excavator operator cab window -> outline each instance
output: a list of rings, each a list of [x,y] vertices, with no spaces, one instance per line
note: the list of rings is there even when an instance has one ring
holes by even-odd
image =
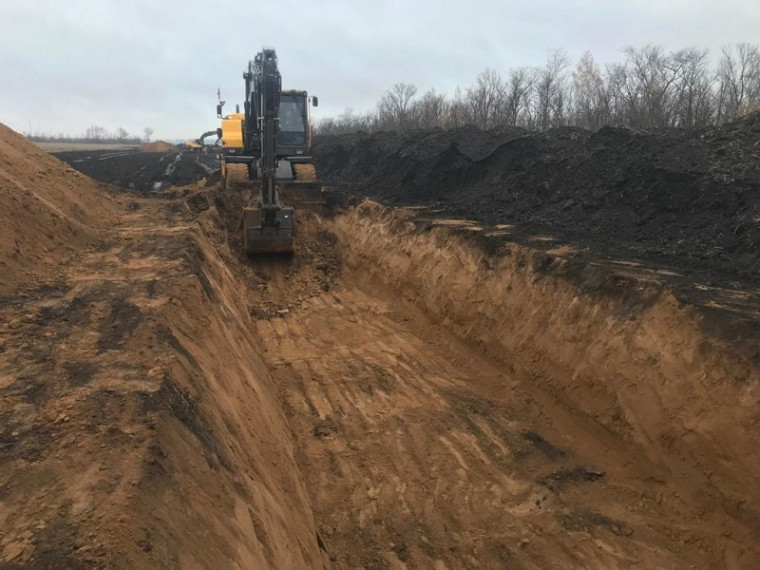
[[[306,125],[305,100],[296,98],[283,96],[280,102],[279,112],[280,126],[278,137],[278,144],[285,146],[302,146],[306,144]]]

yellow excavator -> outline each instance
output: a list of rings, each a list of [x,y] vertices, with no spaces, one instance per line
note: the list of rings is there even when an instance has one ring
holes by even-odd
[[[187,140],[184,144],[185,149],[190,151],[193,152],[199,152],[202,150],[202,146],[200,142],[197,140]]]
[[[311,97],[304,90],[282,90],[280,74],[275,50],[264,48],[249,64],[243,76],[245,83],[245,99],[243,113],[238,107],[234,113],[223,115],[223,100],[217,106],[217,114],[222,123],[218,132],[222,148],[220,157],[223,185],[229,190],[250,191],[252,206],[244,208],[242,219],[243,241],[247,253],[294,252],[295,208],[324,203],[322,184],[317,179],[311,153],[311,126],[310,105],[318,106],[318,97]]]

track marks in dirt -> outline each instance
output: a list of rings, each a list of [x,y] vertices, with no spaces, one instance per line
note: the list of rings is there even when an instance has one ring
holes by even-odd
[[[344,282],[334,290],[310,301],[308,308],[280,318],[257,321],[257,332],[265,343],[301,453],[301,464],[309,485],[325,543],[337,568],[364,566],[393,569],[403,562],[410,568],[459,567],[477,564],[498,567],[508,559],[515,568],[572,567],[582,562],[581,556],[550,545],[563,525],[581,525],[582,516],[564,505],[561,487],[594,485],[601,477],[596,470],[576,464],[571,456],[531,430],[524,404],[514,402],[510,375],[440,329],[433,336],[424,317],[411,305],[387,302],[387,292],[359,290]],[[585,528],[603,537],[609,534],[615,519],[589,509]],[[500,398],[481,391],[484,376],[505,387]],[[598,563],[619,564],[622,554],[617,546],[614,555],[593,554]],[[525,551],[529,543],[534,543],[535,553]]]
[[[116,538],[130,527],[120,522],[118,513],[134,494],[134,483],[144,476],[141,471],[153,424],[152,415],[145,412],[143,398],[157,388],[159,381],[153,368],[157,362],[140,356],[152,342],[152,323],[145,281],[161,277],[161,264],[132,272],[140,256],[123,252],[119,238],[83,255],[82,266],[65,275],[65,281],[22,293],[0,305],[4,326],[0,333],[0,378],[2,432],[0,436],[0,484],[6,491],[0,517],[7,532],[3,537],[2,560],[32,567],[86,567],[115,553]],[[122,257],[124,264],[110,262],[113,257]],[[87,535],[100,537],[96,541],[86,540]]]
[[[63,269],[60,280],[0,301],[0,475],[0,527],[4,529],[0,550],[0,564],[9,567],[83,567],[126,564],[149,556],[158,566],[176,561],[172,545],[148,523],[134,518],[141,502],[160,495],[177,472],[175,458],[157,430],[174,419],[184,425],[205,451],[209,465],[218,468],[226,463],[203,410],[173,374],[172,364],[183,352],[184,345],[168,332],[165,313],[189,288],[204,289],[197,275],[203,271],[194,261],[197,253],[187,227],[175,220],[171,210],[143,201],[122,217],[122,226],[114,228],[98,246],[81,253],[77,264]]]
[[[674,438],[667,450],[660,439],[633,440],[630,431],[660,418],[664,403],[645,377],[610,394],[611,382],[621,383],[624,362],[633,362],[661,375],[658,364],[671,358],[661,339],[654,346],[649,337],[667,329],[685,335],[678,346],[691,346],[692,324],[669,297],[628,307],[628,297],[605,290],[596,269],[588,269],[588,291],[562,271],[560,259],[547,271],[540,252],[529,253],[514,245],[499,261],[500,250],[454,231],[422,228],[408,221],[409,215],[365,207],[327,224],[339,235],[342,266],[329,288],[287,311],[256,320],[256,332],[278,385],[299,449],[299,463],[309,486],[322,540],[336,567],[419,568],[495,567],[556,568],[599,567],[720,567],[726,555],[735,560],[730,567],[745,568],[754,556],[749,515],[712,510],[716,497],[694,496],[701,478]],[[610,358],[621,347],[616,336],[624,326],[640,334],[641,346],[618,366],[605,361],[598,369],[578,365],[577,342],[601,342],[605,349],[590,348],[582,354]],[[285,280],[283,266],[270,274],[283,298],[290,296],[289,282],[299,283],[298,269]],[[558,365],[552,350],[571,359],[567,366]],[[717,527],[730,529],[731,536],[716,534]],[[652,351],[663,353],[656,361],[648,356]],[[621,321],[619,303],[628,312]],[[745,467],[735,465],[737,478]]]

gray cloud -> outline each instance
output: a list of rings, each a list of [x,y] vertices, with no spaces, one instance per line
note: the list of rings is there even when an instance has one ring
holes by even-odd
[[[217,86],[231,106],[242,99],[242,70],[263,44],[277,48],[286,87],[304,88],[321,97],[316,117],[336,115],[348,107],[359,111],[370,110],[384,90],[397,81],[413,82],[422,90],[433,88],[451,94],[458,84],[464,88],[486,67],[503,71],[516,66],[541,64],[550,49],[563,48],[575,59],[588,49],[602,62],[617,60],[623,47],[655,43],[669,49],[696,46],[717,52],[721,45],[755,40],[760,26],[760,4],[755,0],[552,0],[391,1],[227,2],[79,0],[27,0],[0,5],[0,71],[5,79],[0,95],[0,120],[15,129],[41,132],[78,134],[94,123],[112,130],[120,125],[137,134],[150,125],[161,138],[189,138],[216,126],[215,107]]]

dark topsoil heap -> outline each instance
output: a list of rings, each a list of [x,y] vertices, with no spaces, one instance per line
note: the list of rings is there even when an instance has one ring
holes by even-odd
[[[542,232],[613,255],[642,260],[676,269],[711,283],[760,280],[760,112],[721,128],[696,131],[662,130],[647,132],[607,127],[595,132],[566,127],[539,134],[519,129],[484,131],[469,126],[452,131],[432,130],[401,134],[385,133],[317,137],[314,154],[320,176],[331,186],[359,192],[389,203],[439,205],[447,216],[466,217],[490,224],[516,224],[519,232]]]
[[[200,153],[156,152],[90,150],[86,151],[70,151],[53,153],[58,158],[66,162],[84,174],[99,181],[131,189],[148,194],[155,193],[158,185],[162,190],[173,186],[182,186],[195,184],[202,180],[208,180],[211,175],[201,165],[205,165],[213,170],[219,168],[218,160],[211,154]]]

